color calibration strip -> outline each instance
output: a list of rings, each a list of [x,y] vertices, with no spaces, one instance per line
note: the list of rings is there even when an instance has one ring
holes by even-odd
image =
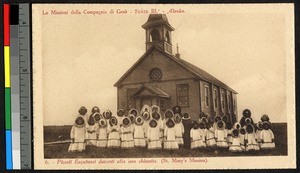
[[[19,80],[20,82],[19,73],[19,37],[18,39],[19,28],[18,23],[19,23],[18,19],[19,11],[19,7],[18,5],[10,4],[10,58],[11,72],[10,70],[11,76],[10,74],[11,80],[11,105],[12,137],[12,151],[13,169],[19,169],[21,168],[20,161],[21,163],[20,150],[20,93]]]
[[[4,61],[5,81],[5,120],[6,140],[6,168],[9,170],[13,169],[12,150],[12,140],[11,119],[11,93],[10,72],[10,5],[8,4],[3,4],[3,9],[4,15],[3,13],[4,20],[3,18],[4,34]]]
[[[3,4],[4,14],[3,27],[4,25],[4,58],[5,80],[5,118],[6,140],[6,167],[8,170],[15,169],[30,169],[32,165],[31,158],[32,143],[31,128],[31,72],[30,45],[29,4]]]

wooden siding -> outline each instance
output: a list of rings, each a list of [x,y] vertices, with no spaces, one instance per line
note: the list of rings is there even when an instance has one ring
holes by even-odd
[[[176,105],[177,105],[177,95],[176,88],[177,84],[188,84],[189,86],[189,107],[183,107],[182,110],[183,113],[188,113],[191,117],[193,119],[198,119],[198,116],[200,112],[199,94],[199,82],[191,79],[189,80],[179,80],[179,79],[175,81],[157,82],[157,83],[154,82],[150,85],[154,85],[164,91],[168,94],[170,95],[170,99],[167,99],[167,104],[169,108],[171,108]],[[142,84],[128,84],[126,85],[121,85],[123,86],[118,88],[118,108],[121,108],[126,109],[127,107],[127,89],[129,89],[138,88],[142,86]],[[140,110],[139,106],[141,101],[140,98],[136,98],[136,100],[135,104],[137,109]],[[152,104],[156,104],[158,100],[154,98],[152,98]]]
[[[187,78],[192,78],[196,76],[190,72],[173,61],[172,61],[167,57],[156,50],[155,50],[150,54],[149,53],[148,57],[145,57],[143,61],[130,73],[128,75],[122,82],[123,86],[124,84],[143,83],[152,83],[152,82],[149,76],[151,69],[155,68],[159,68],[162,72],[163,75],[161,81],[170,80],[178,80],[178,78],[182,79]]]

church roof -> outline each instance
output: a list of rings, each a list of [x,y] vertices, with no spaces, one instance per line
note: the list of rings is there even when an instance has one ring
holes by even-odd
[[[141,26],[145,29],[155,26],[159,25],[163,25],[167,26],[170,30],[174,31],[175,29],[169,24],[166,14],[150,14],[148,19],[147,22],[143,25]]]
[[[155,86],[149,85],[144,85],[138,89],[132,96],[134,97],[149,96],[157,96],[159,97],[170,98],[170,97],[167,93],[163,91],[159,88]],[[147,91],[150,93],[143,94],[143,91]]]
[[[204,70],[180,58],[175,57],[175,56],[164,51],[160,48],[154,45],[149,49],[145,52],[145,53],[120,79],[116,82],[114,86],[119,86],[121,83],[131,71],[133,71],[138,64],[143,61],[144,57],[145,59],[149,53],[150,54],[153,50],[157,50],[163,54],[167,57],[174,61],[178,64],[192,73],[198,78],[200,79],[208,82],[225,89],[237,94],[237,92],[228,86],[224,83],[219,80]]]

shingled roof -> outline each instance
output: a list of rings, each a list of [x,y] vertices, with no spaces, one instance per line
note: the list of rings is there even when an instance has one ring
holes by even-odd
[[[225,89],[237,94],[237,92],[207,72],[192,64],[186,61],[181,58],[178,58],[173,55],[166,52],[161,49],[161,48],[154,45],[149,49],[147,50],[143,56],[139,58],[137,62],[113,85],[116,86],[116,87],[120,85],[121,83],[125,78],[139,63],[143,61],[143,59],[147,57],[153,50],[157,50],[163,54],[167,57],[174,61],[178,64],[192,73],[197,77],[200,79],[208,82]]]
[[[213,76],[207,72],[202,69],[201,69],[198,67],[182,59],[177,59],[176,57],[176,60],[183,64],[185,64],[183,65],[189,68],[193,70],[192,71],[196,73],[198,77],[200,77],[202,79],[212,83],[213,84],[214,84],[223,88],[231,91],[237,94],[237,92],[228,86],[224,83]]]
[[[174,31],[175,29],[169,24],[166,14],[150,14],[148,19],[147,21],[143,26],[142,24],[142,28],[146,29],[152,27],[152,26],[163,25],[167,26],[170,30]]]

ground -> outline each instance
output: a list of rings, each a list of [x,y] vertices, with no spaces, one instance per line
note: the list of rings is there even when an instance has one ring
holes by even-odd
[[[287,155],[287,123],[274,123],[272,128],[275,138],[276,149],[265,151],[246,152],[240,153],[232,153],[225,149],[198,149],[194,150],[182,148],[176,151],[160,150],[152,150],[150,151],[144,148],[124,149],[118,148],[120,149],[97,148],[89,145],[85,152],[79,153],[69,153],[68,151],[69,143],[48,145],[44,145],[45,153],[45,158],[127,158],[129,157],[134,158],[138,158],[145,157],[143,158],[176,157],[213,157],[236,156],[270,156]],[[71,126],[44,126],[44,134],[47,138],[44,139],[45,142],[51,142],[61,140],[68,140]]]

